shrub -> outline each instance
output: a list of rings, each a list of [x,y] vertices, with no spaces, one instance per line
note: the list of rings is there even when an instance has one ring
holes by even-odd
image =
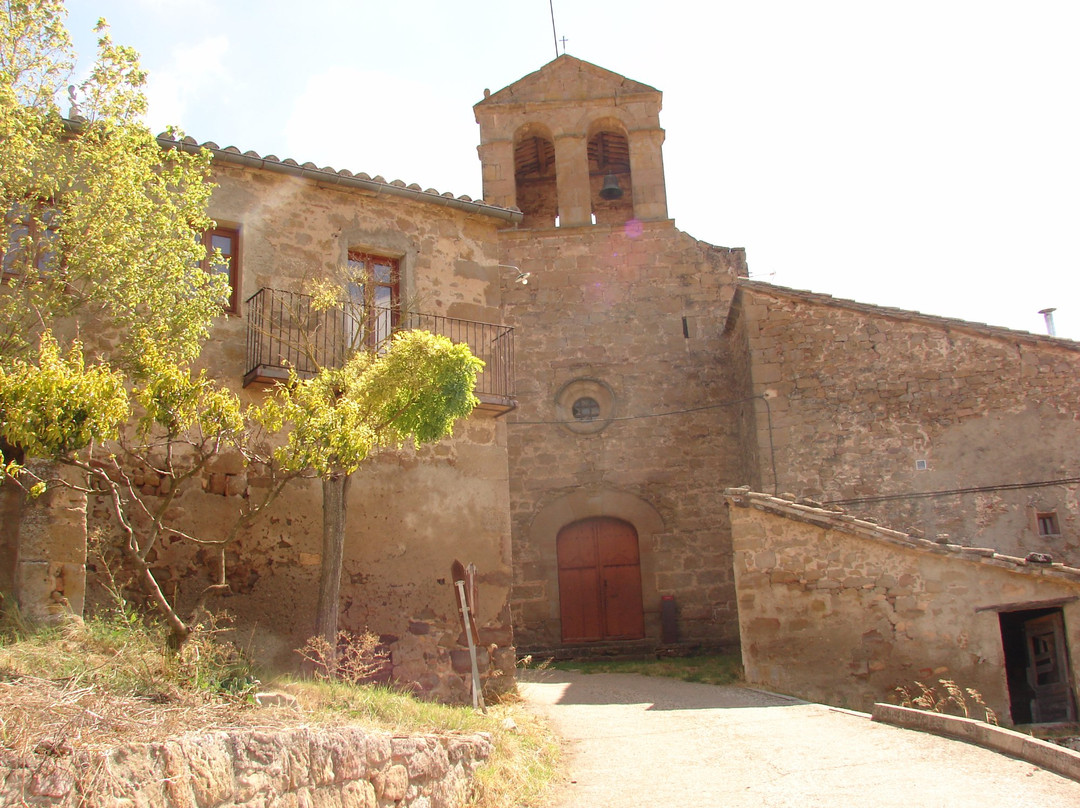
[[[913,691],[909,686],[899,686],[894,689],[900,698],[900,706],[945,714],[960,715],[967,718],[975,718],[997,726],[999,722],[995,711],[986,704],[980,692],[973,688],[961,688],[954,680],[945,678],[938,680],[944,691],[943,695],[934,687],[916,681],[914,684],[918,691]],[[983,717],[972,716],[971,712],[976,709],[983,713]],[[965,692],[974,704],[969,708]]]

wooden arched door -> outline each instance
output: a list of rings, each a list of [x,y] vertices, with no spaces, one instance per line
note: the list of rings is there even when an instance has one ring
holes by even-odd
[[[639,551],[637,531],[630,523],[614,518],[598,517],[575,522],[559,531],[557,543],[562,640],[568,642],[643,638],[644,632]]]

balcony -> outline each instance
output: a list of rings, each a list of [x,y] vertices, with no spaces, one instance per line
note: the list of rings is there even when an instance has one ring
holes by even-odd
[[[478,377],[475,392],[481,402],[477,410],[497,417],[516,408],[513,371],[514,353],[513,331],[511,327],[380,307],[319,309],[313,306],[311,295],[262,288],[246,301],[247,325],[247,370],[244,377],[244,387],[254,384],[273,384],[287,379],[291,370],[302,376],[310,376],[321,367],[341,365],[355,350],[380,350],[395,333],[405,330],[421,329],[468,345],[473,354],[484,361],[485,367]]]

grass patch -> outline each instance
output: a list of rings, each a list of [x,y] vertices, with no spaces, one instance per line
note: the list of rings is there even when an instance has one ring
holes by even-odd
[[[283,679],[262,686],[244,655],[211,632],[196,633],[178,654],[167,649],[167,631],[131,615],[119,614],[56,627],[33,629],[9,616],[0,627],[0,756],[67,755],[80,751],[104,750],[128,743],[156,741],[186,733],[253,727],[278,728],[315,723],[346,723],[394,733],[490,733],[494,754],[478,769],[470,805],[476,808],[539,808],[558,772],[558,744],[550,730],[512,696],[490,707],[486,715],[472,709],[425,702],[388,687]],[[288,691],[299,706],[259,707],[253,695],[260,688]]]
[[[602,660],[558,661],[551,666],[563,670],[571,670],[588,674],[599,673],[627,673],[674,678],[685,681],[717,685],[737,684],[744,680],[740,657],[734,654],[681,657],[671,657],[643,660]]]

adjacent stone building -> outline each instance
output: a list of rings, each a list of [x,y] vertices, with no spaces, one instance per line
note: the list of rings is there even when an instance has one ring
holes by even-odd
[[[708,245],[678,230],[666,211],[659,90],[566,55],[477,103],[483,201],[213,145],[216,182],[208,245],[223,247],[236,294],[204,360],[214,374],[252,399],[298,358],[266,337],[274,311],[294,310],[308,280],[347,275],[350,294],[427,318],[372,320],[374,329],[417,325],[459,334],[489,363],[480,390],[485,405],[449,440],[423,451],[390,453],[362,470],[353,489],[342,605],[345,628],[378,630],[393,650],[394,674],[441,698],[460,698],[464,690],[463,646],[448,575],[452,559],[476,563],[481,645],[498,649],[490,667],[508,671],[513,649],[566,653],[737,648],[741,633],[751,675],[792,691],[800,637],[855,631],[864,597],[916,598],[890,590],[888,572],[844,574],[842,619],[820,620],[816,606],[762,587],[791,585],[748,563],[725,489],[740,487],[840,504],[915,538],[876,546],[874,565],[923,567],[914,556],[931,552],[915,643],[972,605],[957,588],[933,582],[957,569],[933,548],[982,546],[1019,560],[1034,552],[1079,567],[1080,343],[846,301],[749,280],[743,250]],[[235,548],[230,603],[265,659],[286,666],[307,632],[319,559],[320,499],[316,488],[299,486]],[[1004,592],[972,607],[1019,602],[1021,613],[1060,609],[1066,668],[1073,648],[1072,573],[1001,575],[997,564],[977,584]],[[1023,643],[1016,624],[979,617],[980,650],[964,663],[999,704],[1012,692],[998,676]],[[257,484],[233,458],[222,458],[199,494],[180,504],[194,520],[213,525],[219,510]],[[893,677],[919,668],[913,652],[880,669],[877,644],[849,701],[861,703]],[[827,530],[783,570],[797,581],[851,537]],[[182,595],[201,572],[197,558],[161,563],[162,580]],[[782,533],[754,564],[784,551]],[[76,503],[64,512],[78,521],[87,508]],[[868,595],[844,582],[865,577]],[[9,538],[0,559],[17,559]],[[822,671],[813,693],[829,690]],[[22,507],[4,499],[3,514]]]
[[[882,523],[933,538],[945,533],[953,543],[993,547],[1011,555],[1045,553],[1075,566],[1080,565],[1080,512],[1078,508],[1080,344],[1071,341],[874,306],[742,280],[738,304],[744,319],[753,380],[752,394],[769,404],[758,408],[758,443],[763,455],[769,445],[772,456],[761,467],[761,489],[836,502]]]
[[[945,680],[954,684],[974,719],[985,719],[981,699],[1005,725],[1076,721],[1074,672],[1080,660],[1080,569],[1041,559],[1023,559],[980,548],[930,541],[811,504],[794,502],[738,488],[725,492],[731,505],[743,659],[747,680],[812,700],[868,711],[875,701],[897,701],[899,686],[915,697],[922,694],[921,682],[943,700],[949,696]]]

